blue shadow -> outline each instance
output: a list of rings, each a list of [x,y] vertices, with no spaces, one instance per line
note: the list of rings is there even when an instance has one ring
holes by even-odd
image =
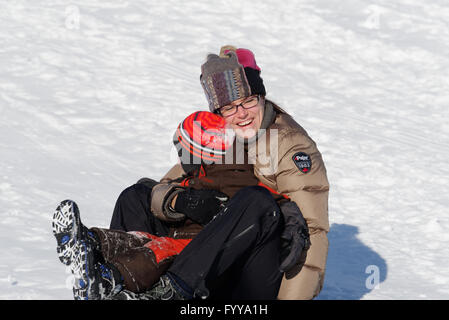
[[[328,234],[329,242],[329,248],[324,286],[317,300],[332,300],[336,299],[345,300],[359,300],[365,295],[373,290],[376,284],[385,281],[387,274],[387,266],[386,262],[380,255],[364,244],[357,237],[359,232],[357,227],[345,224],[332,224]]]

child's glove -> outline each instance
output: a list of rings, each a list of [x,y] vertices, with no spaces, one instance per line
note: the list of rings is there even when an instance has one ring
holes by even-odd
[[[215,190],[186,188],[185,191],[178,193],[176,201],[174,211],[182,213],[192,220],[202,225],[204,225],[211,221],[225,205],[229,198],[226,194]]]

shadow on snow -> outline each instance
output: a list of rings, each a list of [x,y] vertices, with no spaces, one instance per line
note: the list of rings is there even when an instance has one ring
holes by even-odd
[[[377,284],[385,281],[387,273],[387,266],[386,262],[380,255],[364,244],[357,237],[359,232],[357,227],[345,224],[332,224],[328,234],[329,242],[329,249],[324,286],[320,294],[316,299],[327,300],[333,299],[358,300],[373,290]]]

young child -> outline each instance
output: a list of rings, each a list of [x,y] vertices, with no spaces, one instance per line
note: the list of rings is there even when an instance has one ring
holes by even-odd
[[[81,223],[79,210],[75,202],[68,200],[63,201],[57,208],[53,218],[53,232],[57,242],[57,251],[61,262],[69,266],[76,279],[73,289],[75,299],[113,299],[118,292],[141,293],[150,289],[171,264],[174,259],[202,229],[237,191],[246,186],[261,185],[253,173],[253,166],[245,162],[240,164],[239,154],[236,149],[233,137],[226,129],[224,119],[213,113],[202,111],[190,115],[179,124],[174,136],[174,141],[181,163],[186,174],[181,181],[177,181],[180,192],[191,192],[200,189],[215,190],[216,200],[219,204],[217,212],[205,215],[192,215],[188,217],[177,212],[176,207],[180,205],[178,200],[172,209],[173,217],[154,215],[159,219],[172,222],[172,226],[168,237],[159,237],[147,232],[136,231],[128,232],[99,228],[87,228]],[[158,184],[154,180],[143,178],[138,183]],[[271,192],[276,199],[281,200],[287,197]]]

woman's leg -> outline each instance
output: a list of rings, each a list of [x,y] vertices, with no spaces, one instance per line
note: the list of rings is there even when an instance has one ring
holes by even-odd
[[[260,187],[248,187],[239,191],[231,200],[225,209],[195,237],[185,249],[175,259],[167,274],[178,286],[198,297],[221,296],[220,290],[229,294],[228,298],[251,299],[275,299],[282,279],[282,274],[279,270],[280,258],[280,236],[282,221],[279,208],[269,192],[265,189]],[[224,277],[232,280],[228,281],[220,281]]]

